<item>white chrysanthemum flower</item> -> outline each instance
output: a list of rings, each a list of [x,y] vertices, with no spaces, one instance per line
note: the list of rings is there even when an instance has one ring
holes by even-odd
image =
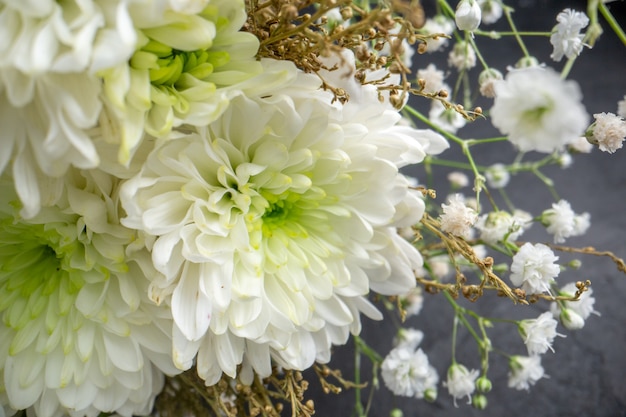
[[[163,383],[163,373],[177,373],[171,359],[171,315],[168,308],[155,306],[147,297],[148,277],[157,274],[152,266],[149,253],[134,244],[135,233],[119,224],[117,216],[117,180],[101,172],[71,170],[64,179],[63,191],[55,205],[42,208],[38,216],[25,220],[15,213],[16,197],[8,183],[2,183],[0,209],[0,313],[2,318],[0,328],[0,405],[16,410],[31,409],[38,417],[48,417],[97,415],[101,412],[117,412],[126,417],[137,414],[148,414]]]
[[[500,242],[509,241],[513,242],[525,231],[523,220],[505,211],[499,211],[481,215],[478,219],[475,225],[476,229],[480,231],[480,239],[489,244],[494,245]]]
[[[411,328],[400,328],[396,336],[394,337],[393,342],[395,348],[405,348],[410,350],[415,351],[422,341],[424,336],[423,332],[417,329]]]
[[[481,20],[481,8],[477,0],[460,0],[456,7],[455,16],[455,22],[459,30],[470,31],[474,31],[479,27]]]
[[[623,118],[626,119],[626,94],[623,99],[617,102],[617,114],[618,115]]]
[[[552,344],[556,336],[566,337],[556,332],[558,323],[553,317],[552,312],[545,312],[535,319],[528,319],[520,321],[518,328],[530,356],[539,355],[545,353],[549,350],[553,351]]]
[[[550,153],[561,148],[583,134],[587,126],[588,116],[581,102],[582,97],[578,85],[573,81],[562,80],[558,74],[552,70],[539,67],[530,67],[509,72],[504,81],[498,82],[495,86],[496,96],[490,114],[493,123],[503,134],[508,135],[510,141],[522,151],[534,151]]]
[[[175,322],[174,359],[179,368],[189,368],[197,351],[197,372],[211,385],[224,373],[234,377],[241,362],[263,376],[271,372],[270,355],[280,366],[304,370],[316,360],[329,361],[331,344],[346,343],[349,331],[360,332],[360,311],[372,317],[381,316],[363,297],[371,291],[399,296],[415,286],[414,270],[422,264],[420,255],[395,229],[416,223],[425,209],[422,199],[408,189],[408,180],[398,171],[401,166],[423,160],[432,138],[406,126],[395,125],[401,119],[397,111],[381,109],[384,104],[374,101],[371,108],[331,104],[332,94],[319,89],[319,77],[299,73],[297,81],[266,97],[234,97],[225,114],[202,130],[160,143],[148,157],[141,173],[124,184],[121,199],[128,215],[123,223],[157,237],[152,250],[154,264],[166,277],[152,282],[151,295],[157,302],[170,298]]]
[[[465,204],[463,197],[459,194],[454,194],[449,199],[447,204],[442,204],[442,208],[443,212],[440,216],[441,230],[445,232],[450,233],[456,236],[467,238],[471,237],[472,228],[478,217],[476,211]]]
[[[429,121],[442,130],[452,133],[456,133],[461,128],[465,126],[467,122],[460,113],[452,108],[446,109],[444,105],[436,100],[432,100],[431,107],[429,113]]]
[[[554,279],[560,272],[559,264],[554,263],[559,259],[548,246],[539,243],[534,244],[528,242],[519,248],[519,251],[513,256],[510,279],[514,285],[520,287],[528,294],[536,294],[550,291],[550,285]]]
[[[140,37],[138,42],[139,48],[128,61],[102,72],[106,102],[120,124],[120,138],[111,138],[120,142],[119,161],[124,164],[128,164],[145,133],[158,137],[166,137],[172,128],[182,124],[205,125],[219,116],[228,105],[233,86],[261,72],[261,66],[255,57],[258,47],[258,39],[252,34],[239,31],[246,19],[244,0],[213,0],[205,11],[196,15],[161,10],[157,7],[147,8],[141,4],[134,5],[131,12]]]
[[[482,13],[482,22],[486,24],[491,24],[496,22],[502,17],[503,13],[503,9],[501,4],[499,0],[478,0]]]
[[[584,44],[582,43],[584,35],[580,33],[581,29],[587,26],[590,21],[584,12],[580,12],[570,9],[566,9],[557,14],[557,25],[553,28],[553,32],[550,38],[550,42],[554,49],[551,58],[558,62],[565,56],[569,59],[579,55],[583,48]]]
[[[431,398],[436,395],[437,385],[439,378],[436,369],[429,364],[428,357],[421,349],[416,350],[405,347],[393,348],[382,362],[381,369],[381,375],[385,384],[395,395],[407,397],[427,398]]]
[[[509,182],[510,178],[510,174],[506,166],[500,163],[497,163],[490,166],[485,172],[485,177],[487,181],[488,186],[492,188],[503,188],[507,186]]]
[[[443,71],[439,70],[435,65],[431,63],[426,68],[417,70],[417,79],[420,79],[424,81],[424,87],[423,92],[432,94],[444,89],[448,89],[447,85],[444,82],[445,75]]]
[[[421,30],[424,34],[429,35],[441,34],[446,35],[450,35],[454,32],[455,25],[454,21],[443,15],[437,15],[432,18],[427,18]],[[429,39],[428,38],[426,52],[434,52],[439,50],[446,46],[448,42],[448,37],[438,36],[437,38]]]
[[[448,58],[448,62],[449,66],[453,67],[460,71],[468,70],[472,68],[476,65],[476,54],[472,46],[468,43],[464,41],[460,41],[455,44],[453,48],[449,53]]]
[[[49,72],[62,73],[75,73],[86,71],[93,73],[104,68],[111,67],[127,60],[133,52],[137,41],[137,37],[128,12],[127,2],[120,0],[107,1],[101,0],[88,0],[80,2],[61,2],[50,0],[43,0],[36,3],[7,1],[0,4],[0,40],[0,66],[14,68],[25,74],[38,75]]]
[[[589,217],[589,213],[585,213],[578,215],[573,211],[570,204],[565,200],[560,200],[559,202],[552,204],[552,208],[544,211],[541,216],[541,221],[543,225],[547,227],[547,232],[553,235],[555,244],[564,242],[566,238],[583,235],[587,230],[590,225]]]
[[[541,365],[541,356],[514,356],[510,358],[509,365],[510,371],[508,375],[508,387],[520,390],[529,390],[531,385],[533,385],[542,378],[546,377],[543,367]]]
[[[595,297],[592,296],[593,292],[592,288],[587,288],[587,290],[581,294],[580,298],[576,301],[571,301],[555,302],[551,303],[551,311],[554,317],[559,319],[564,326],[570,330],[577,330],[582,328],[591,314],[601,315],[594,309]],[[559,295],[573,297],[576,293],[577,289],[575,283],[568,283],[559,290]]]
[[[586,136],[591,143],[597,145],[601,151],[612,153],[622,148],[623,142],[626,138],[626,121],[621,117],[609,112],[609,113],[601,112],[603,113],[594,114],[595,122],[587,129]]]
[[[479,375],[479,371],[474,369],[475,370],[470,371],[463,365],[454,362],[449,368],[447,374],[447,380],[443,383],[448,389],[448,393],[453,397],[454,405],[456,406],[456,400],[464,397],[468,397],[468,404],[472,403],[471,395],[475,389],[475,381]]]

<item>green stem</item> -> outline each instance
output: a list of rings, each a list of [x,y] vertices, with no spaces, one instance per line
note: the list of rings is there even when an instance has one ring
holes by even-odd
[[[505,6],[503,9],[507,20],[518,43],[525,57],[529,58],[530,55],[519,33],[511,16],[512,8]]]
[[[600,2],[599,7],[600,12],[610,26],[624,45],[626,46],[626,34],[620,25],[615,19],[611,12],[603,2]]]

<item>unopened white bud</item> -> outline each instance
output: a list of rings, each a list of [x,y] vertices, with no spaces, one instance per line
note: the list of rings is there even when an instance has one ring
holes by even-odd
[[[455,21],[459,30],[473,31],[477,29],[481,21],[481,10],[480,6],[476,0],[461,0],[457,6],[455,16]]]

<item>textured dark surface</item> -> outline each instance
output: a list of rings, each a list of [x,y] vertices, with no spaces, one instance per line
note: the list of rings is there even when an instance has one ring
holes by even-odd
[[[529,392],[507,389],[507,361],[499,355],[492,355],[490,375],[495,387],[488,395],[489,407],[481,413],[461,401],[456,409],[445,388],[440,385],[438,399],[433,405],[417,399],[394,399],[383,385],[377,390],[370,416],[387,417],[393,406],[399,406],[407,417],[447,416],[568,417],[588,416],[601,417],[626,417],[626,275],[619,273],[609,258],[581,257],[583,266],[577,275],[570,271],[563,277],[561,283],[591,278],[597,309],[603,316],[591,316],[582,330],[573,333],[559,326],[559,331],[568,337],[555,340],[555,353],[544,354],[542,363],[549,378],[539,381]],[[595,150],[591,154],[575,156],[573,165],[566,169],[554,168],[546,171],[555,181],[561,197],[569,201],[576,212],[590,212],[592,227],[585,237],[567,240],[571,246],[593,246],[599,249],[612,249],[619,257],[626,257],[626,148],[612,155]],[[618,102],[626,93],[626,49],[602,21],[605,33],[593,49],[585,49],[571,73],[571,78],[580,80],[588,113],[616,112]],[[406,324],[424,330],[425,338],[421,345],[443,380],[450,360],[452,317],[454,312],[440,295],[426,297],[423,311]],[[556,14],[570,1],[517,1],[515,17],[520,30],[549,30],[554,25]],[[518,206],[537,214],[554,200],[537,179],[528,175],[517,175],[509,188],[510,197]],[[487,315],[502,317],[535,317],[549,308],[546,303],[528,307],[515,306],[504,300],[488,296],[479,301],[477,307]],[[312,380],[311,392],[316,400],[317,415],[331,417],[350,416],[354,402],[353,393],[348,391],[339,396],[325,396],[316,391],[317,384]],[[514,42],[502,40],[497,42],[483,41],[482,46],[488,62],[503,72],[522,55]],[[389,321],[375,323],[366,320],[363,336],[384,355],[389,351],[395,328]],[[495,346],[510,354],[526,354],[519,336],[511,326],[496,326],[489,332]],[[480,368],[475,345],[465,332],[460,332],[456,359],[470,368]],[[560,71],[565,62],[555,63],[549,59],[551,48],[547,38],[538,38],[529,43],[529,48],[542,61]],[[475,154],[478,163],[491,164],[497,156],[509,161],[513,152],[512,147],[506,143]],[[353,348],[351,344],[336,349],[331,366],[341,368],[348,377],[352,375]],[[498,134],[490,129],[487,122],[478,122],[459,131],[461,137],[484,137]],[[622,25],[626,27],[626,2],[617,2],[609,4]],[[550,238],[536,224],[523,238],[546,241]],[[415,68],[424,68],[434,55],[416,58]],[[445,169],[437,170],[439,181],[445,182]],[[461,159],[456,150],[445,156],[451,159]],[[584,2],[578,2],[577,10],[584,10]],[[365,359],[363,369],[366,373],[369,365]]]

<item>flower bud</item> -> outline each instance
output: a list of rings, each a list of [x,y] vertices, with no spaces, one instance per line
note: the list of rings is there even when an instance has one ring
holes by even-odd
[[[436,401],[437,397],[437,390],[432,388],[428,388],[430,389],[425,390],[424,395],[424,399],[429,402],[433,402]]]
[[[570,330],[578,330],[584,327],[585,321],[582,316],[577,313],[571,309],[567,308],[562,308],[559,318],[564,327]]]
[[[482,393],[486,393],[490,392],[492,388],[492,384],[490,380],[485,376],[483,375],[476,380],[476,388],[478,392]]]
[[[391,411],[389,417],[403,417],[404,415],[401,409],[395,408],[392,410]]]
[[[472,403],[473,407],[479,410],[483,410],[486,409],[488,402],[486,396],[481,394],[475,394],[472,399]]]
[[[455,20],[457,27],[461,30],[473,31],[477,29],[481,21],[481,8],[476,0],[461,0],[456,7]]]

